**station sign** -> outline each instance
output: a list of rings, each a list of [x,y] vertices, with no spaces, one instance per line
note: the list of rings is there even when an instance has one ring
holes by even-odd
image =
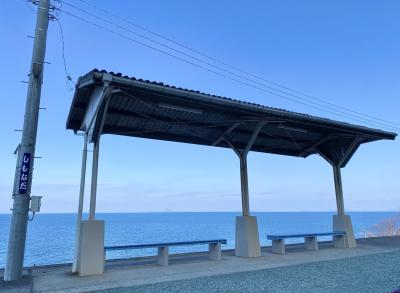
[[[30,166],[31,158],[31,154],[29,153],[24,153],[22,160],[21,167],[19,182],[19,193],[22,194],[26,194],[28,189],[28,183]]]

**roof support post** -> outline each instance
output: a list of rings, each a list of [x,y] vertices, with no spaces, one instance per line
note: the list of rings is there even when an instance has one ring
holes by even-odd
[[[247,155],[254,143],[259,133],[263,127],[267,122],[263,121],[258,123],[253,132],[244,150],[240,150],[235,147],[226,136],[222,136],[227,143],[234,151],[240,159],[240,168],[241,188],[242,208],[242,212],[243,216],[250,216],[249,199],[248,175],[247,166]]]
[[[346,235],[344,243],[339,241],[334,242],[335,247],[339,247],[352,248],[356,247],[356,242],[352,224],[351,217],[345,214],[342,183],[341,173],[341,169],[350,158],[352,154],[357,147],[360,141],[360,138],[355,138],[353,142],[349,146],[345,152],[343,152],[342,157],[338,160],[334,160],[320,151],[319,152],[322,157],[328,162],[332,165],[334,178],[336,199],[337,210],[337,214],[333,216],[333,231],[344,231]]]
[[[90,203],[89,216],[89,220],[94,220],[95,218],[96,201],[97,191],[98,164],[100,139],[102,132],[107,112],[110,99],[108,98],[105,103],[105,105],[102,113],[101,114],[101,118],[99,126],[98,134],[94,143],[94,144],[92,167],[91,190]]]
[[[91,189],[90,200],[89,216],[89,220],[94,220],[95,218],[96,201],[97,191],[97,185],[98,169],[99,149],[99,144],[100,140],[94,143],[93,155],[92,168]]]
[[[355,137],[348,147],[343,151],[342,149],[342,155],[340,159],[336,160],[330,158],[319,150],[319,153],[328,163],[332,165],[333,169],[335,189],[336,198],[337,212],[339,216],[345,215],[344,207],[343,192],[341,173],[341,168],[345,166],[347,162],[358,146],[360,142],[364,138]]]
[[[85,131],[88,138],[89,143],[95,142],[101,134],[103,123],[104,125],[104,120],[113,89],[113,84],[111,86],[112,76],[108,74],[103,76],[103,81],[104,85],[100,88],[101,87],[96,87],[89,99],[88,109],[85,114],[80,128]],[[103,111],[101,115],[101,108],[104,103]],[[100,121],[97,119],[101,119]]]
[[[82,157],[81,176],[80,187],[79,198],[78,207],[77,218],[76,233],[75,244],[74,259],[73,263],[72,270],[73,273],[77,272],[78,253],[79,249],[80,241],[80,231],[82,218],[83,208],[84,197],[85,185],[86,172],[87,160],[87,145],[88,139],[86,135],[84,137],[84,141]]]
[[[241,188],[242,209],[242,212],[243,216],[250,216],[249,199],[248,176],[247,165],[247,155],[241,155],[240,157],[239,155],[240,163],[240,168]]]
[[[352,224],[351,217],[345,214],[342,183],[341,172],[341,167],[345,161],[349,159],[349,156],[352,152],[347,150],[343,157],[339,162],[335,162],[331,160],[326,156],[322,153],[319,154],[323,157],[332,165],[333,169],[335,188],[337,210],[337,214],[333,216],[333,231],[343,231],[346,233],[344,243],[339,241],[334,242],[335,247],[339,247],[352,248],[356,247],[356,242]],[[356,146],[356,144],[352,144],[351,148],[354,149]]]
[[[242,212],[243,216],[250,216],[249,199],[248,176],[247,165],[247,152],[241,151],[243,150],[238,150],[230,141],[225,135],[224,139],[227,143],[237,155],[239,157],[240,163],[240,170],[241,190],[242,208]]]
[[[334,241],[335,248],[336,247],[352,248],[356,247],[356,242],[352,224],[351,217],[345,214],[344,205],[342,184],[341,173],[341,168],[337,165],[333,165],[333,169],[335,185],[336,197],[337,211],[337,215],[333,215],[333,231],[344,231],[346,235],[343,242]]]
[[[88,142],[93,142],[93,148],[92,171],[89,210],[89,216],[87,221],[82,221],[82,217],[84,185],[84,177],[86,165],[86,155],[84,150],[82,166],[80,200],[78,209],[77,240],[75,247],[76,251],[72,270],[75,271],[81,276],[99,274],[103,273],[104,267],[104,221],[100,220],[95,220],[96,205],[98,172],[100,141],[101,136],[105,122],[111,96],[112,86],[110,86],[111,78],[108,78],[105,83],[99,94],[98,93],[91,98],[92,112],[85,115],[86,121],[81,128],[85,130],[85,149]]]
[[[104,269],[104,220],[95,220],[96,205],[98,172],[100,141],[101,136],[108,105],[108,101],[107,101],[102,113],[101,119],[98,132],[93,143],[92,175],[91,178],[91,188],[89,208],[89,216],[87,221],[81,221],[79,232],[78,248],[76,266],[76,270],[80,276],[102,274]]]
[[[337,213],[339,215],[343,215],[345,214],[344,209],[343,192],[341,174],[341,168],[335,165],[333,165],[334,180],[335,186],[336,197]]]
[[[267,122],[264,121],[257,124],[244,150],[239,150],[233,146],[233,144],[225,137],[224,137],[228,144],[235,152],[238,156],[240,160],[241,193],[242,203],[242,216],[237,216],[236,219],[235,244],[235,255],[242,257],[259,257],[261,253],[258,229],[257,218],[254,216],[250,216],[249,199],[248,177],[247,164],[247,155],[254,143],[260,131]]]

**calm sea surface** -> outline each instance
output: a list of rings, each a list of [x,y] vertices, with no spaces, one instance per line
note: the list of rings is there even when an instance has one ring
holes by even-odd
[[[105,245],[139,244],[155,242],[224,238],[228,240],[228,244],[222,247],[225,249],[234,247],[235,229],[235,216],[240,213],[216,212],[208,213],[145,213],[97,214],[97,218],[106,220]],[[25,257],[25,266],[72,262],[76,223],[76,214],[39,214],[29,224]],[[261,245],[271,245],[266,239],[266,233],[286,233],[331,231],[333,213],[325,212],[260,212],[255,214],[258,218]],[[363,229],[371,229],[376,224],[385,219],[395,216],[396,212],[355,212],[351,214],[356,237],[363,237]],[[0,214],[0,267],[4,267],[7,249],[10,215]],[[107,258],[117,258],[130,256],[149,255],[157,254],[154,249],[145,249],[126,252],[113,252],[107,253]],[[171,252],[185,252],[207,250],[207,246],[187,246],[189,247],[172,248]],[[303,240],[299,239],[291,242],[298,242]]]

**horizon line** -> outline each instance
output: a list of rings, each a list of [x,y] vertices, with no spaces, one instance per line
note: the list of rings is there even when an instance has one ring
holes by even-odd
[[[138,214],[167,213],[237,213],[241,214],[241,211],[151,211],[137,212],[131,211],[133,212],[98,212],[95,214]],[[328,211],[313,210],[309,211],[255,211],[252,213],[335,213],[338,211]],[[349,213],[379,213],[383,212],[392,213],[400,213],[400,210],[365,210],[361,211],[346,211]],[[77,212],[40,212],[37,214],[77,214]],[[10,215],[13,213],[0,213],[0,215]],[[86,212],[82,215],[89,215]]]

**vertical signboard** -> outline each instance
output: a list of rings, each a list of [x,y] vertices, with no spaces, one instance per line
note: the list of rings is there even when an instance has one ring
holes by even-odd
[[[26,194],[28,185],[29,173],[31,157],[31,154],[29,153],[24,153],[21,165],[21,169],[19,183],[19,193],[22,194]]]

